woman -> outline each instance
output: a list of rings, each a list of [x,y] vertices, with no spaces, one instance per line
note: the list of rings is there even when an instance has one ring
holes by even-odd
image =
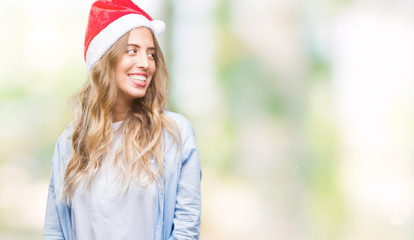
[[[201,169],[191,123],[179,114],[164,111],[168,88],[168,77],[161,50],[155,37],[164,32],[164,24],[160,21],[154,20],[145,12],[129,0],[115,0],[109,1],[99,0],[92,5],[89,17],[85,40],[85,58],[89,73],[88,81],[75,97],[74,120],[58,138],[52,162],[52,171],[49,189],[44,231],[45,239],[175,239],[198,239],[200,228],[200,211],[201,207],[200,192]]]

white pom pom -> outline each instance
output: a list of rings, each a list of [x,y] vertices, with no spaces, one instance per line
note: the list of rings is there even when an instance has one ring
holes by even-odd
[[[154,20],[151,22],[153,27],[154,33],[157,37],[162,35],[164,33],[165,29],[165,23],[163,21],[159,20]]]

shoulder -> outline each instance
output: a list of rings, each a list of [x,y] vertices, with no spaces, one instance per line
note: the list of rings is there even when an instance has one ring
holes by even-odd
[[[174,138],[171,137],[171,135],[167,134],[165,139],[167,148],[166,152],[165,163],[165,168],[167,173],[175,169],[178,165],[182,164],[191,158],[189,156],[193,156],[199,155],[193,153],[197,152],[196,138],[194,130],[191,122],[187,118],[180,114],[168,111],[164,111],[164,115],[169,118],[175,122],[178,128],[179,132],[178,137],[181,138],[179,142],[176,142]],[[176,144],[180,144],[180,146],[174,145]],[[176,146],[176,148],[171,146]]]
[[[71,142],[73,130],[73,124],[71,123],[65,127],[63,131],[59,136],[57,140],[57,143],[61,145],[63,145]]]
[[[187,118],[180,114],[175,112],[168,111],[164,111],[165,116],[166,116],[174,120],[177,124],[177,125],[190,124],[191,124],[189,120]]]
[[[196,135],[192,124],[187,118],[180,114],[168,111],[165,111],[164,114],[175,122],[178,128],[179,132],[179,134],[178,134],[181,139],[180,143],[181,145],[180,147],[184,154],[193,150],[196,149]],[[171,139],[169,135],[168,139]]]
[[[59,136],[57,139],[55,149],[55,154],[56,154],[60,156],[59,161],[60,161],[62,156],[67,156],[65,155],[71,154],[72,150],[72,140],[73,126],[72,124],[68,124],[63,131]]]
[[[177,125],[182,135],[187,135],[189,134],[194,135],[193,125],[192,124],[187,118],[180,114],[174,112],[168,111],[164,111],[165,116],[166,116],[173,120]]]

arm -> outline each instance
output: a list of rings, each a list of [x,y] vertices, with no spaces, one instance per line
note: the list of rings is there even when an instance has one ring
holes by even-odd
[[[178,182],[176,202],[173,224],[173,231],[170,240],[187,239],[199,239],[200,231],[201,207],[201,193],[200,189],[201,173],[201,169],[200,162],[196,145],[194,132],[190,123],[188,123],[188,127],[182,132],[187,134],[183,142],[183,158]]]
[[[55,165],[59,164],[60,153],[59,150],[59,139],[56,144],[55,151],[53,156],[50,181],[48,194],[46,211],[44,227],[44,240],[61,240],[65,239],[63,233],[59,218],[55,188],[55,178],[58,176],[54,176],[59,173],[56,170],[58,166]]]

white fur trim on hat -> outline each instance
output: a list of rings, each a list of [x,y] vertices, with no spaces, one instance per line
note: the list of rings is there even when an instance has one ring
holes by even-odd
[[[160,20],[156,20],[150,21],[142,15],[136,14],[129,14],[121,17],[111,23],[94,37],[90,43],[86,53],[86,63],[89,73],[92,68],[98,61],[117,40],[123,35],[129,31],[135,28],[140,27],[146,27],[152,30],[155,36],[160,36],[164,32],[165,28],[164,22]]]
[[[152,22],[153,28],[154,33],[157,37],[163,34],[165,30],[165,23],[163,21],[159,20],[153,20]]]

